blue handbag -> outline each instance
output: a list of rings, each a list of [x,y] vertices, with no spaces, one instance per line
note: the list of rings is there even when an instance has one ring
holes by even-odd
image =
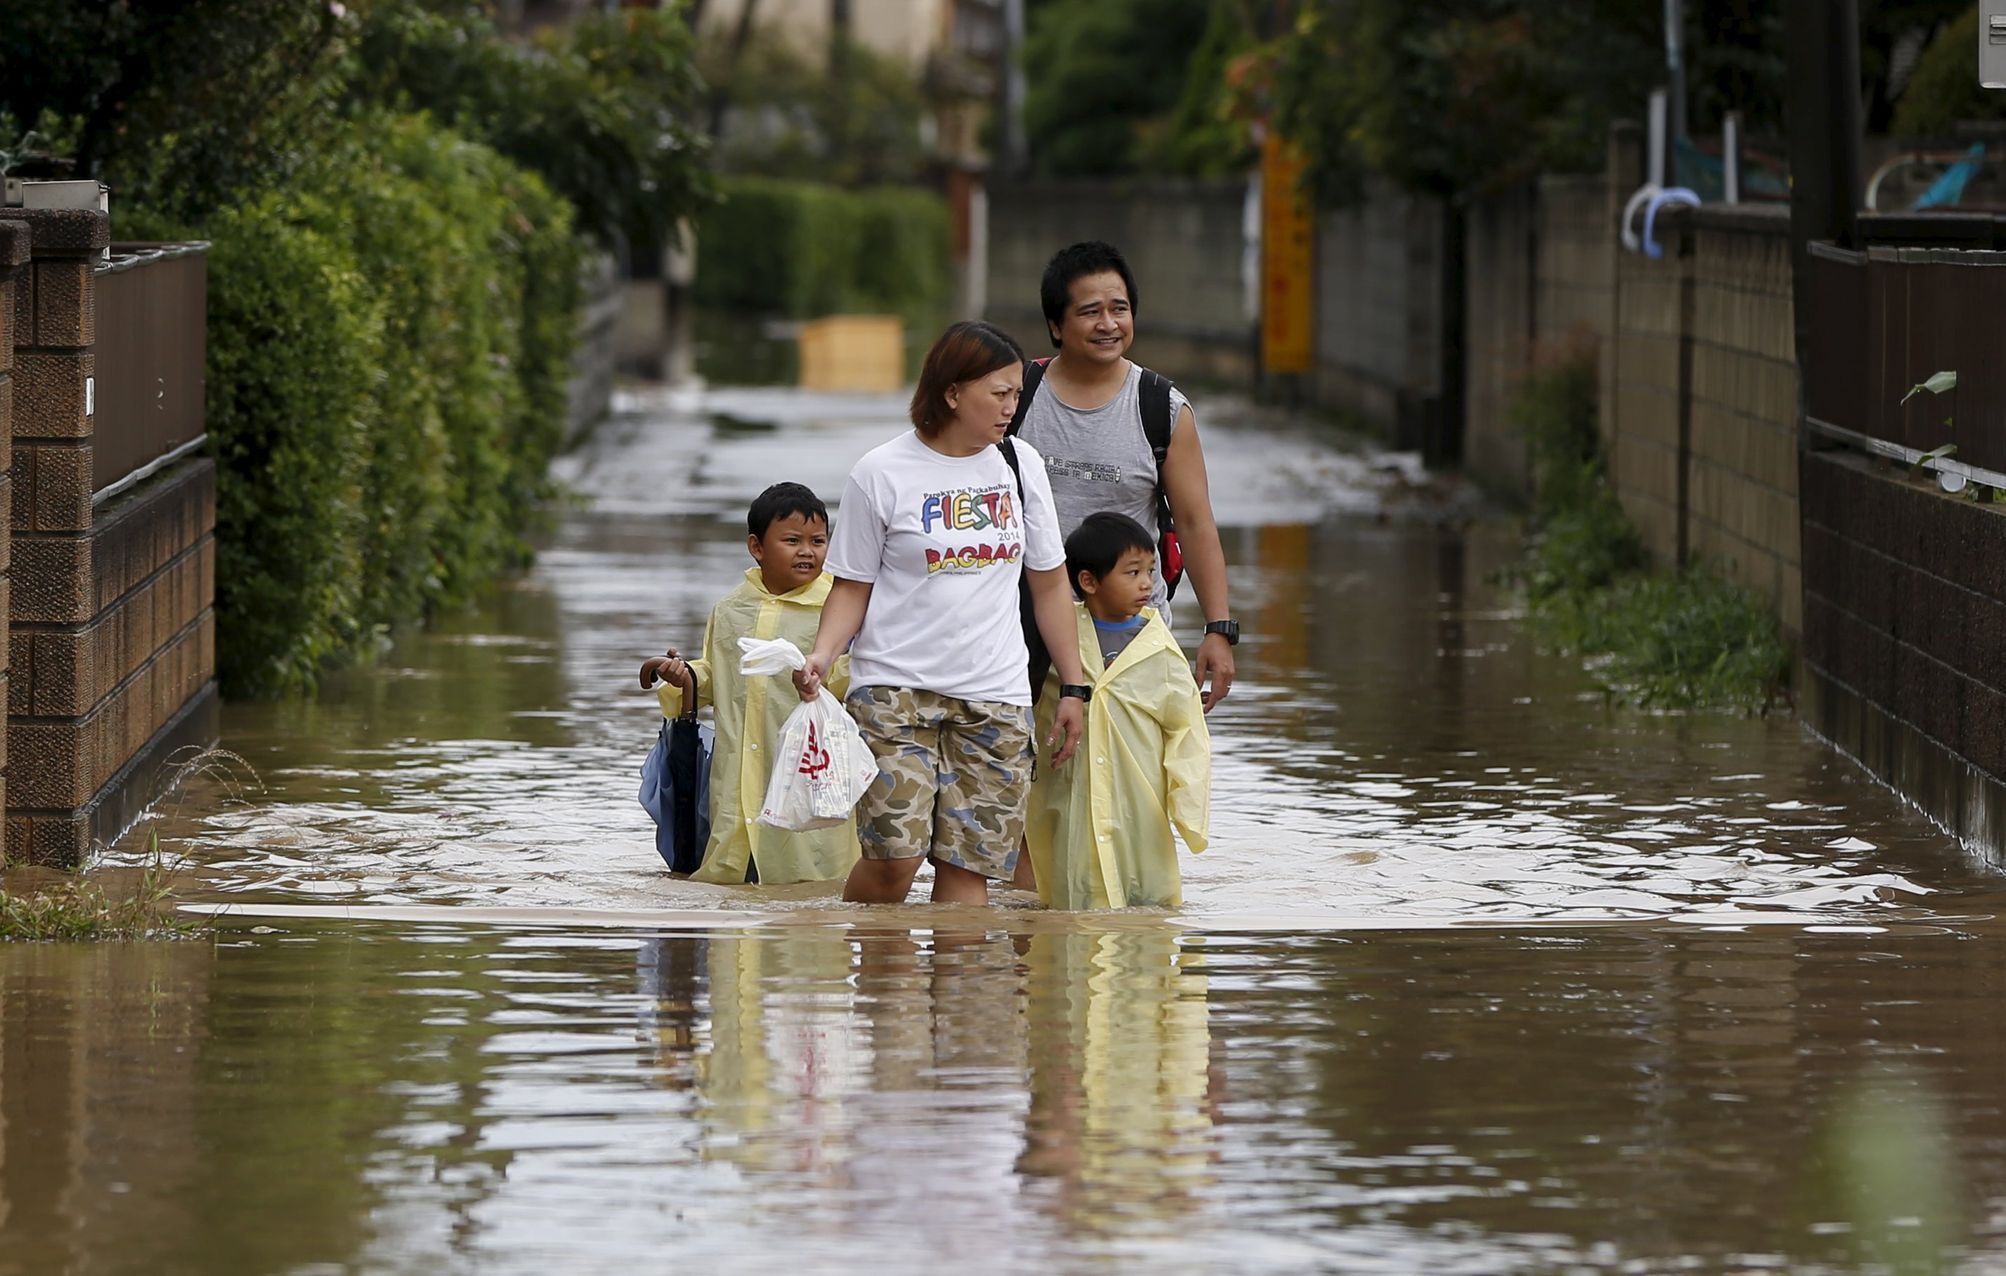
[[[691,695],[679,717],[662,722],[657,739],[643,763],[638,801],[656,823],[656,849],[671,872],[694,873],[701,865],[710,832],[709,786],[714,740],[713,727],[696,719],[696,697]]]

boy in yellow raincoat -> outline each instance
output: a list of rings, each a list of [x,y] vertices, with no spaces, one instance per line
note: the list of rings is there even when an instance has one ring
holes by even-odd
[[[755,563],[742,583],[714,606],[705,629],[701,658],[684,661],[675,649],[645,662],[639,674],[642,687],[656,687],[663,715],[672,719],[680,714],[687,693],[713,705],[715,731],[710,790],[711,834],[696,880],[726,884],[745,883],[751,868],[762,885],[845,879],[860,853],[854,822],[799,833],[756,823],[772,773],[774,747],[786,718],[801,702],[787,678],[741,676],[738,638],[785,639],[811,650],[832,580],[823,570],[830,522],[824,503],[802,484],[780,483],[763,491],[748,511],[748,547]],[[848,664],[844,656],[825,681],[839,697],[847,687]]]
[[[1150,533],[1124,514],[1100,513],[1088,517],[1066,541],[1067,569],[1078,597],[1079,648],[1092,691],[1085,742],[1070,767],[1041,767],[1029,795],[1026,834],[1040,896],[1053,909],[1100,909],[1136,906],[1179,907],[1182,901],[1173,826],[1193,852],[1204,850],[1209,834],[1210,745],[1199,690],[1180,647],[1149,603],[1153,586],[1155,547]],[[1056,693],[1049,685],[1041,699],[1039,739],[1047,737]]]

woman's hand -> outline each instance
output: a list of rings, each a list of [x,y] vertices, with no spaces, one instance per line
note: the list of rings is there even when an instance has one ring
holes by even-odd
[[[1074,754],[1083,738],[1085,718],[1085,703],[1075,697],[1063,697],[1058,701],[1052,730],[1044,744],[1049,748],[1056,742],[1063,741],[1050,757],[1053,766],[1063,766]]]
[[[803,702],[814,700],[822,689],[823,680],[832,660],[818,651],[808,655],[805,667],[792,673],[794,684]]]

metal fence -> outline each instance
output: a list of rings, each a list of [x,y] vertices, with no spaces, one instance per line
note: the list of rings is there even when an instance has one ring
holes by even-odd
[[[110,262],[96,272],[95,408],[93,426],[93,493],[97,503],[121,492],[170,461],[201,446],[204,429],[207,276],[205,244],[115,246]]]
[[[1997,319],[2006,306],[2006,222],[1982,215],[1937,219],[1885,219],[1870,228],[1870,244],[1863,252],[1812,244],[1807,276],[1809,340],[1805,394],[1808,427],[1813,433],[1905,462],[1925,465],[1954,480],[1960,477],[2006,488],[2006,355],[1999,343]],[[1955,373],[1955,387],[1944,392],[1910,391],[1940,373]],[[1871,238],[1902,236],[1910,246],[1877,246]]]

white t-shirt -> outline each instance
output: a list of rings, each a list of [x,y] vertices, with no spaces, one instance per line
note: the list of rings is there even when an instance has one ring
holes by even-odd
[[[1014,442],[1025,487],[1021,498],[1007,462],[995,446],[963,458],[935,452],[914,432],[907,432],[862,457],[848,479],[830,540],[826,569],[839,578],[869,583],[873,588],[862,627],[851,649],[851,685],[917,689],[966,700],[1031,704],[1019,603],[1019,580],[1024,567],[1045,571],[1065,564],[1063,543],[1043,459],[1021,440]]]

